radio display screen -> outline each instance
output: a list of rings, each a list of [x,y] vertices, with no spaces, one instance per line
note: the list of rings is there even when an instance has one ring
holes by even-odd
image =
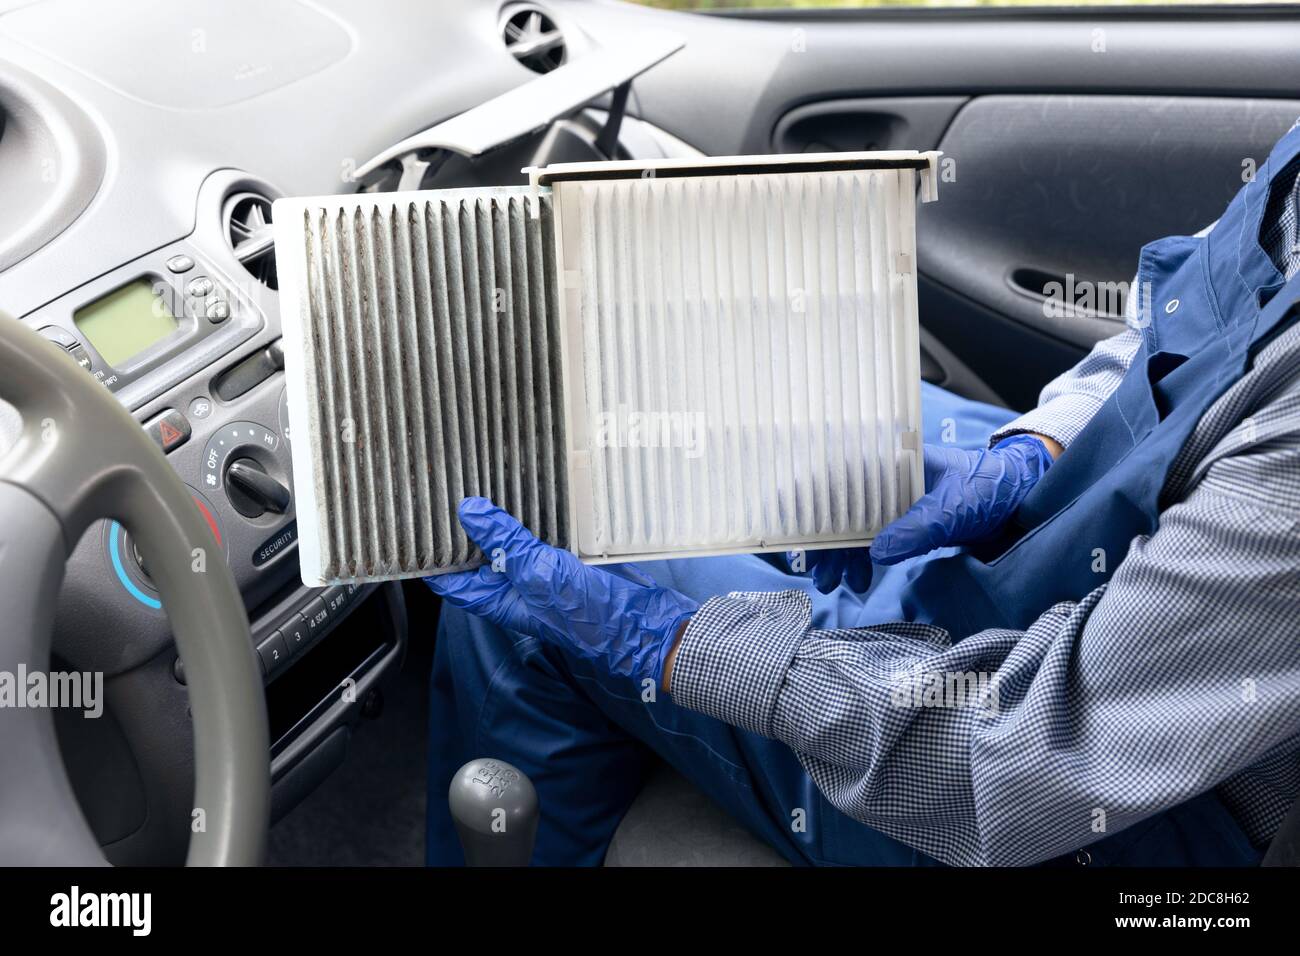
[[[109,366],[115,366],[138,354],[177,330],[178,322],[164,298],[156,293],[150,279],[142,278],[121,287],[76,311],[74,315],[75,325]]]

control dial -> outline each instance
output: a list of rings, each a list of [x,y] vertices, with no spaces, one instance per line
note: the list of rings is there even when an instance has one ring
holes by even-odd
[[[247,519],[276,519],[292,511],[292,496],[287,449],[279,432],[262,424],[239,420],[222,426],[210,437],[202,462],[202,484],[209,489],[221,488],[235,511]]]
[[[224,478],[224,486],[232,506],[241,514],[249,518],[255,518],[267,513],[283,514],[288,510],[292,494],[287,486],[268,473],[263,463],[252,457],[234,459],[227,465]]]

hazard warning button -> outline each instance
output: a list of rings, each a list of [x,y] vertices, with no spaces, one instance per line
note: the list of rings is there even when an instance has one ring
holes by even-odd
[[[143,426],[148,433],[166,454],[172,451],[186,442],[191,437],[192,431],[189,421],[181,412],[174,409],[168,409]]]

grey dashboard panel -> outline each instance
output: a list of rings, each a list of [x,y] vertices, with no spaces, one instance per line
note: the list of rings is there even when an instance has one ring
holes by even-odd
[[[11,63],[0,62],[0,179],[6,200],[0,206],[0,272],[31,254],[65,230],[92,201],[104,177],[106,164],[104,143],[88,117],[55,87]]]
[[[1075,345],[1085,346],[1120,329],[1123,291],[1133,277],[1140,246],[1161,236],[1193,233],[1215,221],[1250,172],[1263,163],[1275,141],[1300,117],[1300,101],[1187,97],[1009,95],[977,97],[958,113],[940,144],[951,177],[945,177],[943,202],[921,208],[917,251],[925,275],[1009,317]],[[1045,303],[1042,289],[1050,282],[1092,297],[1097,316],[1072,313]]]
[[[145,0],[46,0],[9,13],[3,26],[11,36],[83,73],[119,93],[144,103],[173,110],[211,110],[263,95],[332,66],[349,55],[356,39],[341,19],[302,0],[260,0],[246,11],[249,16],[214,16],[214,6],[201,0],[174,0],[162,4]],[[122,34],[128,24],[126,44],[106,42],[104,38]],[[124,46],[148,57],[124,55]]]
[[[232,4],[214,0],[188,0],[168,17],[167,52],[161,54],[147,23],[172,6],[133,0],[126,4],[86,4],[106,11],[80,20],[61,17],[53,41],[33,35],[30,23],[69,9],[67,0],[0,0],[0,60],[41,77],[84,111],[104,141],[108,173],[94,201],[55,239],[0,274],[0,304],[19,317],[61,294],[121,264],[191,234],[199,224],[195,198],[204,179],[221,167],[246,170],[286,194],[317,194],[351,190],[350,171],[392,143],[535,77],[512,58],[497,33],[498,6],[485,0],[440,0],[433,2],[319,0],[274,4],[281,36],[295,35],[300,21],[316,39],[314,59],[275,54],[235,80],[219,80],[222,58],[212,46],[236,43],[265,51],[263,4]],[[77,45],[98,45],[118,58],[129,79],[103,67],[91,72],[63,55],[75,41],[59,34],[75,34]],[[206,51],[193,49],[191,30],[206,29]],[[208,92],[198,91],[198,75],[214,76]],[[0,177],[0,191],[7,194],[14,184]],[[177,71],[189,65],[194,69],[177,82]],[[277,78],[282,69],[294,81],[283,84]],[[570,49],[584,40],[574,29]],[[133,93],[152,90],[147,101]]]

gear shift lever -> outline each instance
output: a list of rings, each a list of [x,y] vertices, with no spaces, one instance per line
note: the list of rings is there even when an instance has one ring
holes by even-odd
[[[526,866],[531,859],[540,813],[538,797],[530,780],[523,772],[506,762],[490,758],[478,758],[463,765],[454,776],[449,791],[450,811],[457,830],[467,865],[477,867],[506,866]]]

